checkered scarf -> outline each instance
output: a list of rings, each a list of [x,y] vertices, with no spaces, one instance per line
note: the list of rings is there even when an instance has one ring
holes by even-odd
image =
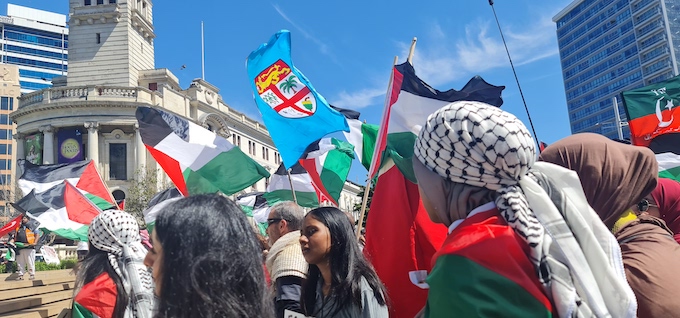
[[[431,115],[419,135],[414,147],[414,156],[428,168],[452,182],[489,189],[498,193],[495,202],[501,215],[509,225],[529,246],[528,257],[534,266],[545,293],[551,300],[560,317],[609,316],[621,317],[634,316],[636,307],[633,294],[625,280],[618,244],[592,209],[588,205],[576,175],[565,173],[566,169],[552,165],[540,164],[540,168],[552,174],[563,174],[563,180],[554,180],[539,170],[531,170],[536,160],[535,146],[530,134],[522,122],[514,116],[498,108],[479,102],[463,101],[449,104]],[[535,214],[533,208],[539,209],[540,214]],[[578,191],[570,192],[575,186]]]
[[[110,263],[120,278],[129,297],[129,302],[124,317],[128,318],[139,317],[151,317],[154,301],[153,284],[151,272],[143,263],[147,250],[142,246],[137,222],[133,216],[123,211],[113,210],[107,210],[95,217],[91,223],[88,235],[89,242],[98,249],[107,252]]]

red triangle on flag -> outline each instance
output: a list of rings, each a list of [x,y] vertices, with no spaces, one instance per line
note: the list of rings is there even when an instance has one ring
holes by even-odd
[[[64,203],[69,219],[77,223],[89,225],[95,217],[101,213],[102,211],[88,199],[75,187],[67,181],[65,181],[64,196]]]
[[[316,163],[316,159],[300,159],[299,162],[302,167],[306,170],[312,181],[312,184],[318,193],[319,199],[319,203],[322,203],[322,200],[330,201],[337,206],[338,205],[332,197],[324,186],[319,174],[317,172]]]
[[[21,214],[11,220],[5,225],[1,228],[0,229],[0,237],[1,237],[11,232],[16,231],[20,226],[23,216],[23,214]]]
[[[83,172],[78,182],[75,186],[77,188],[85,191],[91,194],[101,198],[115,206],[117,205],[112,195],[109,191],[107,187],[102,178],[98,172],[95,166],[94,161],[90,161],[86,168]]]
[[[151,146],[145,145],[147,149],[153,157],[166,173],[177,188],[184,197],[189,195],[183,173],[178,161],[157,150]]]

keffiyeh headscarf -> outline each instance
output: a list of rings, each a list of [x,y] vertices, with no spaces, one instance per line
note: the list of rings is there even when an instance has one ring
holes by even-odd
[[[449,104],[431,115],[422,129],[414,146],[414,157],[427,168],[452,183],[482,188],[495,192],[495,202],[501,215],[509,225],[529,246],[528,257],[534,265],[538,278],[560,317],[582,316],[611,317],[635,317],[636,307],[634,296],[625,279],[618,243],[588,204],[575,172],[547,163],[536,163],[536,151],[532,137],[522,122],[510,113],[481,102],[463,101]]]
[[[107,252],[110,263],[120,278],[129,297],[129,302],[124,317],[128,318],[139,317],[152,317],[154,297],[152,276],[149,270],[143,263],[147,250],[142,246],[137,222],[133,216],[123,211],[113,210],[107,210],[95,217],[91,223],[88,235],[89,242],[98,249]]]

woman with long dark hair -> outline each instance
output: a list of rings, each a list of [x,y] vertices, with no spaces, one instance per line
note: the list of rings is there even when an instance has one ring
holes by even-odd
[[[385,288],[372,267],[364,257],[361,252],[349,219],[342,211],[333,207],[321,207],[308,212],[304,220],[300,242],[304,258],[309,264],[307,279],[303,282],[301,303],[306,315],[316,317],[388,317],[388,312]]]
[[[137,221],[132,215],[122,211],[108,210],[98,215],[91,223],[88,233],[89,251],[78,266],[76,285],[77,292],[74,299],[73,317],[90,317],[94,315],[104,318],[118,318],[151,317],[154,303],[153,288],[151,273],[143,263],[147,250],[142,246]]]
[[[176,201],[164,209],[158,216],[151,237],[152,247],[143,263],[152,268],[158,298],[155,317],[273,317],[273,304],[267,295],[262,260],[262,251],[252,228],[238,205],[223,196],[213,194],[192,196]]]

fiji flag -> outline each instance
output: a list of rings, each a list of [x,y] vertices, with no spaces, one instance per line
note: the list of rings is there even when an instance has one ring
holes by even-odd
[[[289,168],[295,165],[310,144],[320,139],[327,134],[338,131],[349,131],[348,125],[343,115],[331,108],[325,99],[314,90],[311,84],[303,74],[293,66],[291,57],[290,32],[286,30],[280,30],[267,43],[263,44],[249,55],[247,62],[247,70],[257,105],[273,140],[281,155],[285,167]]]

